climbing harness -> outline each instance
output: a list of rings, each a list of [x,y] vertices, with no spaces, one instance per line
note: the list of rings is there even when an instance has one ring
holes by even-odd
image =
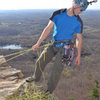
[[[75,41],[73,40],[65,40],[63,41],[56,41],[55,40],[54,45],[59,48],[60,47],[62,47],[62,64],[68,67],[72,67],[73,63],[74,65],[75,57]]]

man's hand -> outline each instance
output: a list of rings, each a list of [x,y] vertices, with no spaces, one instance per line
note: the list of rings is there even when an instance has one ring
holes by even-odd
[[[80,65],[81,59],[81,57],[79,56],[77,56],[75,61],[75,65]]]
[[[33,51],[37,51],[39,47],[39,44],[37,42],[36,44],[32,46],[32,49]]]

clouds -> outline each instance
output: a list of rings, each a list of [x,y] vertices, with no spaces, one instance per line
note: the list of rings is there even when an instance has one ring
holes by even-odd
[[[49,9],[56,8],[67,8],[71,7],[72,3],[72,0],[0,0],[0,9],[44,9],[51,8]]]
[[[99,9],[100,11],[100,0],[97,1],[99,2],[95,3],[91,4],[93,5],[89,5],[88,9]],[[87,1],[91,1],[93,0],[89,0]]]
[[[58,8],[68,8],[72,6],[72,0],[0,0],[0,9],[48,9],[51,8],[49,9]],[[100,0],[98,4],[94,4],[88,8],[94,9],[95,8],[99,8],[100,10]]]

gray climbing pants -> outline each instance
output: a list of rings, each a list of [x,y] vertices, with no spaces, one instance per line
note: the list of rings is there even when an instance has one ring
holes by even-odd
[[[55,60],[53,64],[53,67],[51,67],[52,69],[51,70],[50,77],[47,84],[48,88],[48,90],[51,94],[56,87],[60,77],[61,73],[63,69],[62,60],[62,48],[58,48],[52,45],[50,46],[45,48],[45,51],[44,49],[42,53],[41,53],[39,58],[37,59],[34,73],[33,77],[34,77],[36,82],[38,82],[40,79],[42,74],[41,69],[43,72],[47,64],[51,61],[54,56],[55,58]],[[45,61],[44,58],[44,54],[45,56]]]

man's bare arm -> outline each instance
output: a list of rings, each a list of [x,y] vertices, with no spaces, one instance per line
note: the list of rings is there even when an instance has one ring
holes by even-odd
[[[37,43],[40,47],[40,43],[41,44],[43,40],[45,40],[48,35],[53,27],[54,25],[54,23],[50,20],[48,24],[43,31],[38,41],[37,42]]]
[[[81,55],[82,43],[82,35],[81,34],[77,34],[76,44],[77,52],[78,53],[76,58],[75,63],[76,65],[80,65],[81,61]]]
[[[36,44],[32,46],[32,50],[35,51],[37,50],[43,41],[43,40],[47,39],[46,38],[49,34],[54,25],[54,23],[50,20],[48,24],[43,31],[39,39]]]
[[[77,42],[78,40],[77,48],[78,56],[81,56],[82,42],[82,35],[81,34],[77,34]]]

